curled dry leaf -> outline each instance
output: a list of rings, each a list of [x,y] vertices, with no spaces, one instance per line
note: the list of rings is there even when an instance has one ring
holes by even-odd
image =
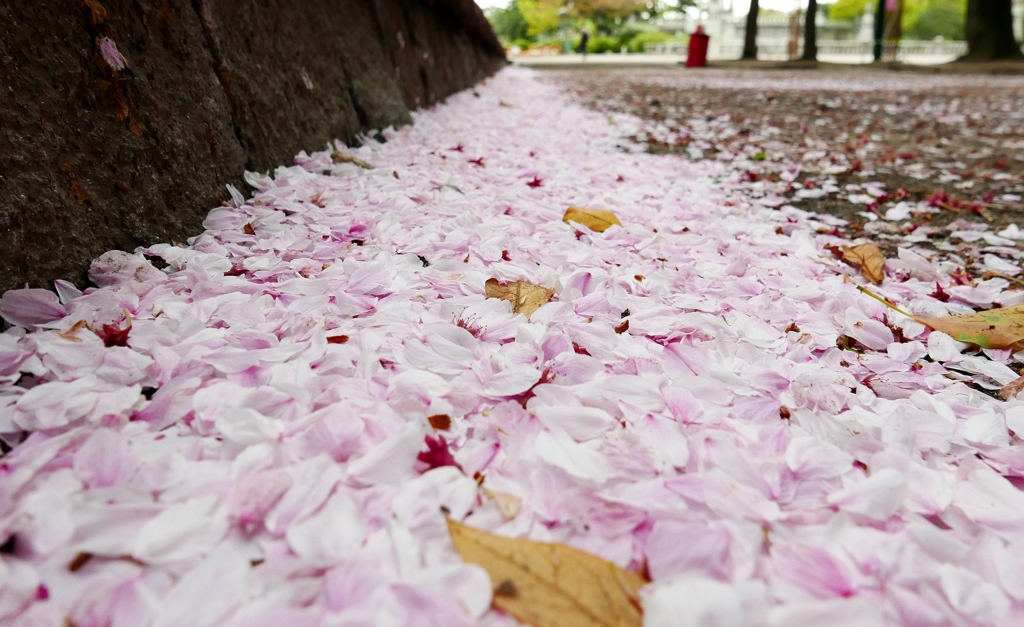
[[[608,210],[592,209],[570,206],[566,211],[563,217],[563,221],[567,223],[571,221],[576,222],[585,226],[596,232],[602,232],[614,225],[621,225],[621,223],[613,212]]]
[[[485,283],[485,292],[488,298],[496,298],[508,301],[512,304],[513,313],[520,313],[529,318],[535,311],[550,300],[554,294],[554,290],[546,288],[524,281],[516,281],[502,286],[497,280],[492,278]]]
[[[448,520],[448,527],[456,548],[466,562],[482,566],[489,574],[494,590],[493,604],[498,609],[509,614],[521,622],[538,627],[638,627],[643,623],[638,591],[647,583],[640,575],[577,549],[566,546],[498,536]]]
[[[1015,399],[1019,395],[1021,391],[1024,391],[1024,376],[1022,376],[1012,381],[1000,389],[998,393],[999,397],[1005,401],[1009,401]]]
[[[365,161],[347,153],[340,151],[333,151],[331,154],[332,161],[335,163],[351,163],[363,169],[374,169],[374,166]]]
[[[883,253],[876,245],[869,243],[851,247],[843,247],[841,253],[842,260],[859,269],[864,277],[876,285],[880,284],[884,279],[884,273],[883,268],[885,261]]]

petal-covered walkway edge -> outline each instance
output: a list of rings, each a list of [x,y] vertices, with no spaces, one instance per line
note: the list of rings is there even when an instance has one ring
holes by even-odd
[[[837,239],[817,232],[824,224],[791,207],[767,208],[724,183],[727,165],[631,152],[626,141],[637,120],[587,111],[526,70],[512,69],[416,118],[415,124],[344,152],[374,166],[370,170],[329,151],[299,157],[270,176],[249,174],[254,196],[214,210],[191,242],[102,256],[89,273],[99,289],[20,290],[0,297],[0,313],[13,325],[0,336],[0,433],[10,449],[0,463],[0,623],[21,625],[302,626],[514,624],[490,608],[492,585],[483,569],[462,563],[449,538],[445,516],[502,535],[568,544],[651,577],[642,597],[647,626],[1018,625],[1024,622],[1024,463],[1024,403],[999,401],[981,391],[1013,381],[1009,350],[974,352],[856,291],[865,280],[823,248]],[[1023,296],[1000,277],[966,287],[920,256],[903,250],[875,291],[925,318],[963,312],[965,303],[1017,304]],[[487,280],[530,282],[555,293],[527,319],[484,291]],[[568,206],[612,210],[622,223],[600,233],[561,219]]]

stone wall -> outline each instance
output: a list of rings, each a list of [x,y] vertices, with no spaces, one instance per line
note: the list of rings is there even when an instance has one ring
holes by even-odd
[[[320,150],[334,137],[351,143],[360,132],[410,122],[409,110],[433,104],[491,74],[505,63],[499,42],[472,0],[9,0],[0,2],[0,291],[26,284],[41,288],[60,277],[82,285],[90,260],[110,249],[124,249],[196,235],[208,210],[223,200],[228,182],[242,189],[241,173],[289,163],[299,150]]]

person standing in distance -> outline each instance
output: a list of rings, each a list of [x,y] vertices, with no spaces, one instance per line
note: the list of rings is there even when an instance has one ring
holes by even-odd
[[[581,37],[580,42],[577,48],[578,52],[582,53],[584,62],[586,60],[587,50],[587,45],[589,38],[589,34],[585,28],[581,30]]]

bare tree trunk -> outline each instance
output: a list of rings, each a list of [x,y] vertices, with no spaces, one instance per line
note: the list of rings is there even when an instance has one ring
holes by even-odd
[[[1012,0],[968,0],[967,10],[966,35],[968,46],[968,53],[962,60],[981,60],[1020,59],[1024,58],[1019,47],[1014,39],[1013,31]]]
[[[808,0],[808,5],[805,17],[804,38],[804,50],[801,59],[808,61],[816,61],[817,49],[816,26],[817,0]]]
[[[757,37],[757,21],[759,9],[758,0],[751,0],[750,8],[747,17],[746,22],[744,47],[741,59],[748,60],[755,60],[757,56],[756,35]]]
[[[874,22],[874,31],[873,54],[874,61],[878,62],[882,60],[885,20],[886,14],[886,0],[877,0]]]

